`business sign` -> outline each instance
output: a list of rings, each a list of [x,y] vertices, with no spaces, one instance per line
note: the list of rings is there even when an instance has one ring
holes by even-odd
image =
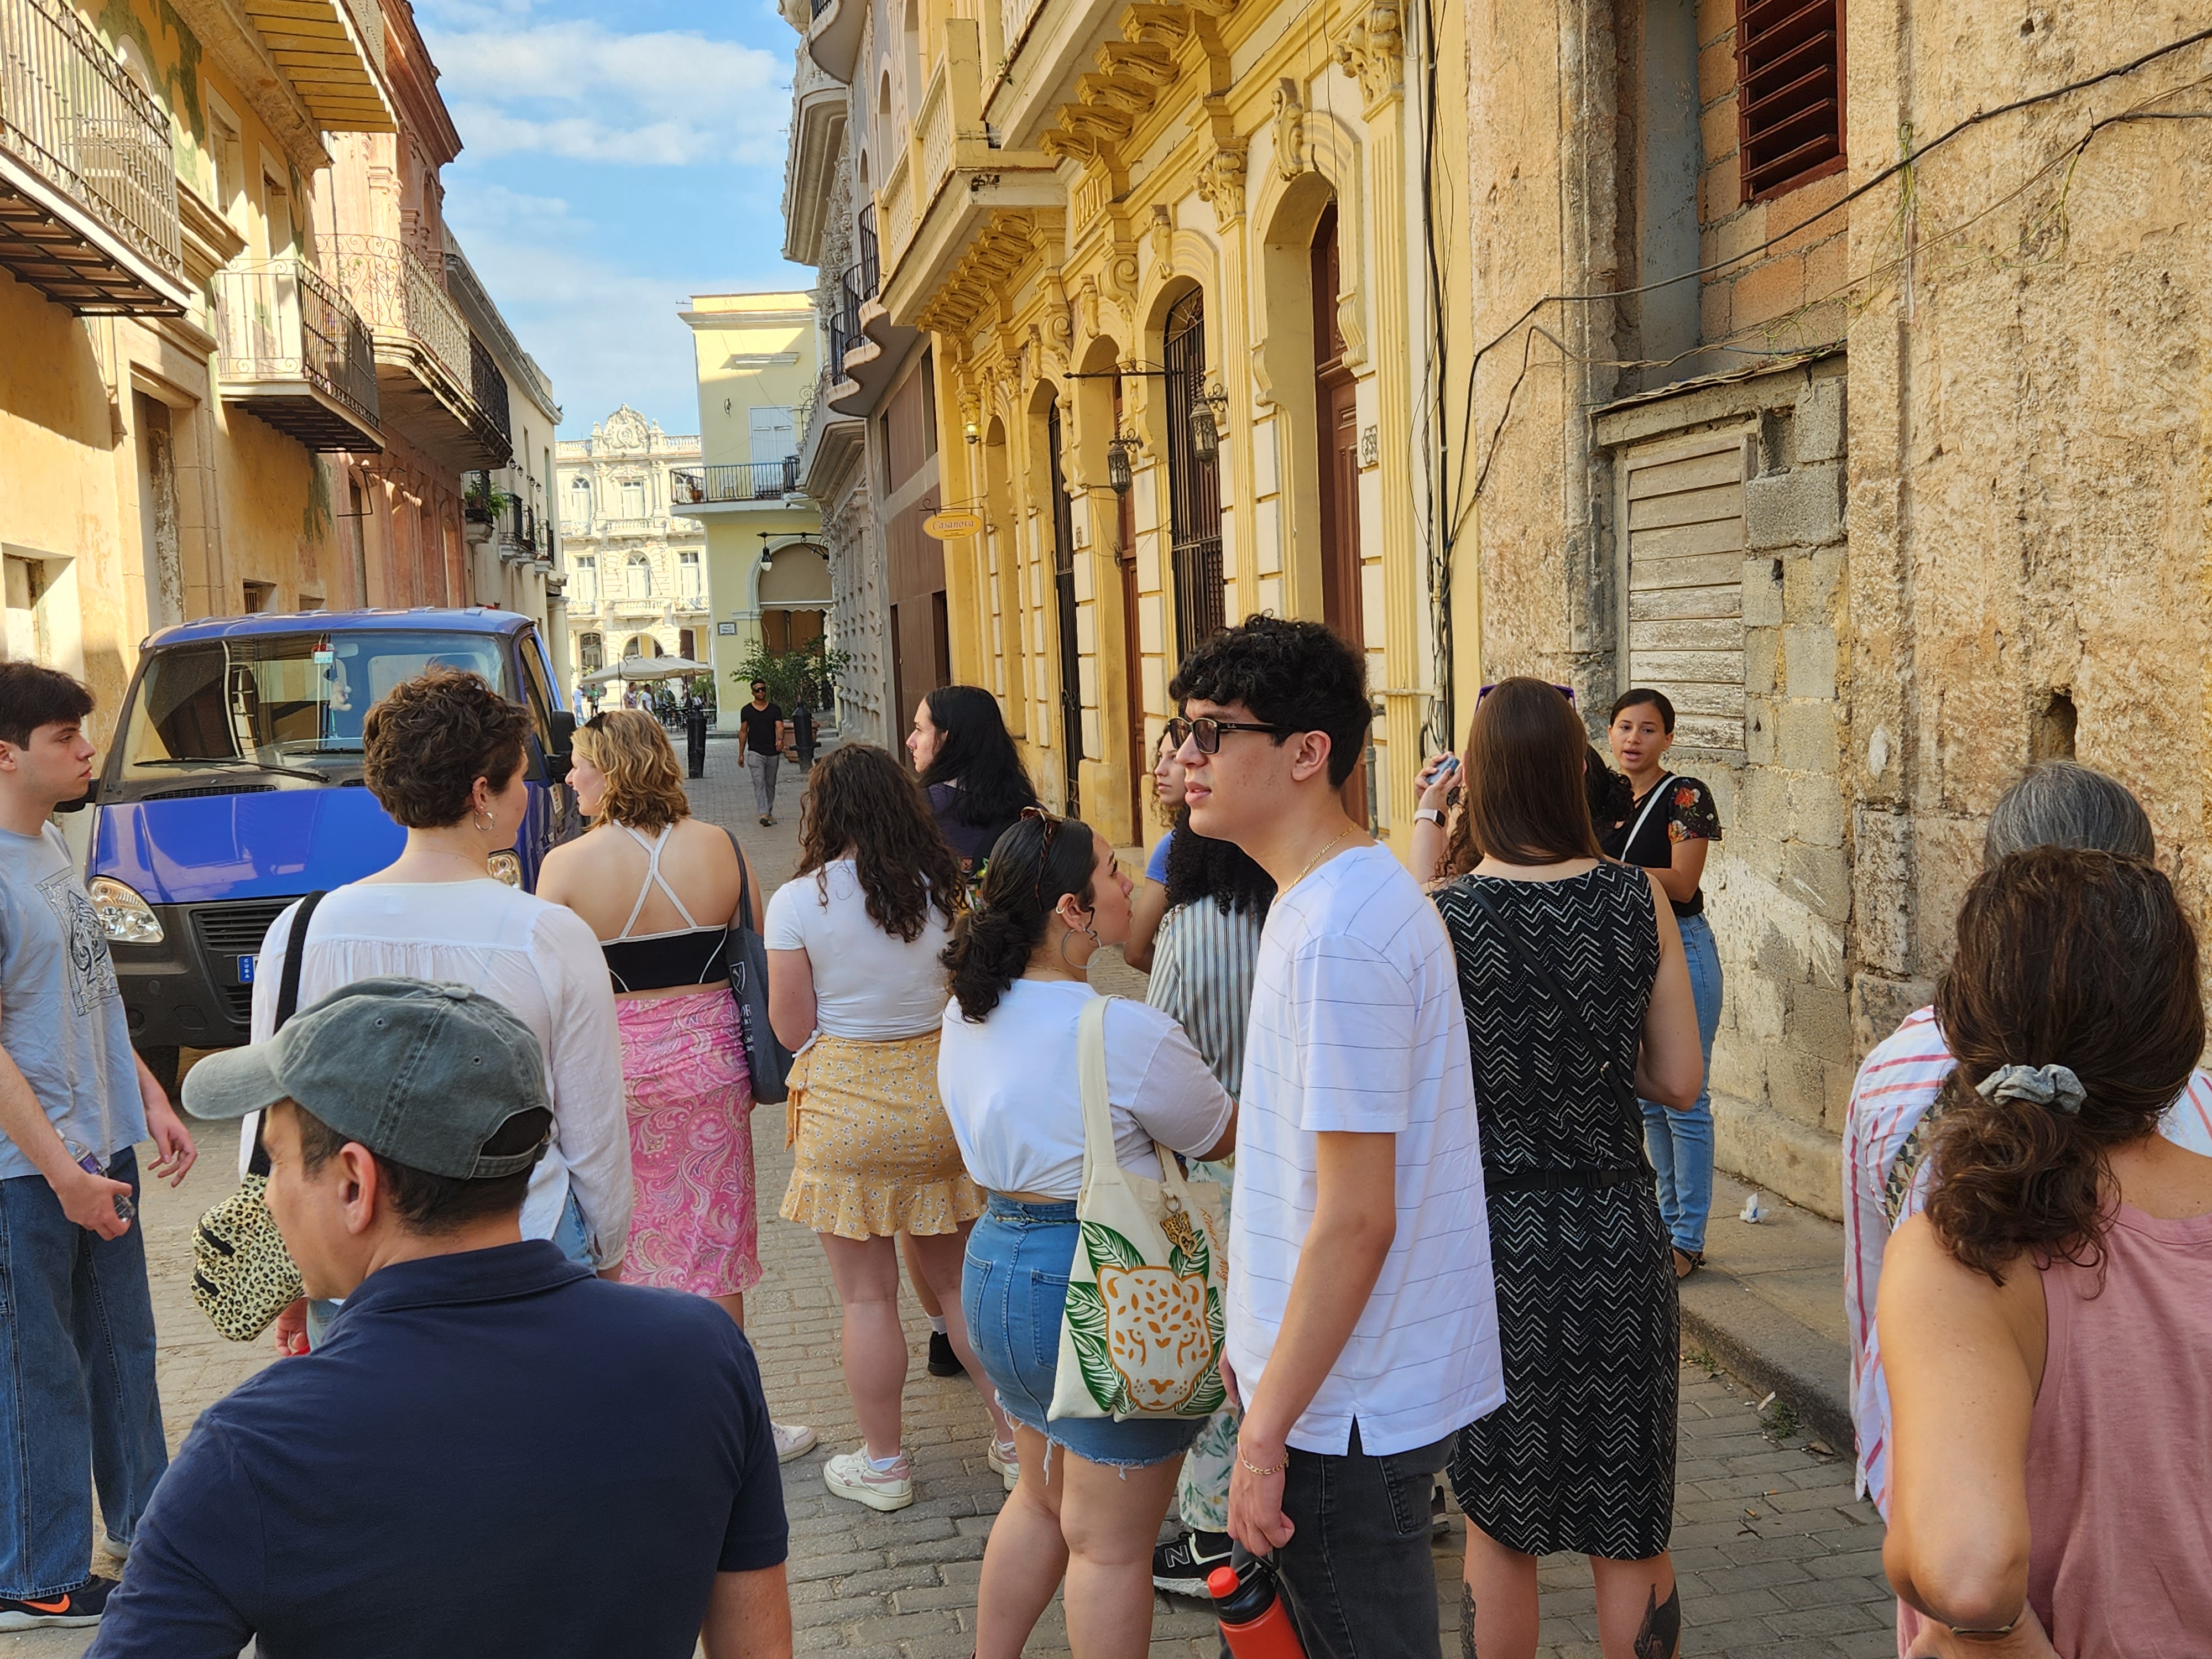
[[[717,623],[717,633],[719,636],[735,636],[738,631],[737,623],[733,621],[724,621]]]
[[[979,514],[969,512],[950,511],[934,514],[923,521],[922,527],[925,533],[941,541],[969,538],[981,532],[983,521]]]

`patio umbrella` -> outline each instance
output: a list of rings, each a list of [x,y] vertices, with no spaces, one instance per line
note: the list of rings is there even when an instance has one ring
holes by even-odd
[[[710,666],[685,658],[673,656],[642,657],[634,656],[583,677],[581,684],[595,685],[617,682],[645,682],[708,674],[712,672]]]

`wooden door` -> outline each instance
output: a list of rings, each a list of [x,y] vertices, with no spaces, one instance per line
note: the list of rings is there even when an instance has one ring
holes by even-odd
[[[1066,489],[1062,460],[1062,430],[1057,402],[1048,416],[1047,436],[1054,532],[1054,557],[1060,678],[1060,695],[1064,775],[1063,812],[1071,817],[1079,815],[1079,769],[1083,750],[1082,712],[1072,504]]]
[[[1120,583],[1125,681],[1127,690],[1126,718],[1131,840],[1140,847],[1147,841],[1145,805],[1150,796],[1141,678],[1141,643],[1139,627],[1139,591],[1134,537],[1134,508],[1132,493],[1123,493],[1117,501],[1115,556]],[[1118,376],[1114,384],[1115,430],[1121,431],[1123,414],[1121,383]]]

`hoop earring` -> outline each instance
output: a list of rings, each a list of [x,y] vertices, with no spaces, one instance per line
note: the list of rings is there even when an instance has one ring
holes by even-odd
[[[495,814],[484,812],[472,814],[472,821],[477,817],[481,817],[485,820],[483,823],[475,825],[480,833],[488,833],[495,828],[496,821]]]
[[[1102,947],[1102,943],[1093,927],[1085,927],[1079,928],[1071,928],[1064,932],[1057,947],[1065,964],[1079,971],[1085,971],[1087,963],[1073,962],[1066,955],[1066,947],[1067,940],[1076,933],[1080,933],[1091,940],[1094,951]]]

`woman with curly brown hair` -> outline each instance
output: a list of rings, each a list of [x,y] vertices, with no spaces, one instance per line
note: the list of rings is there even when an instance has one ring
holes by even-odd
[[[940,1030],[947,993],[940,957],[962,889],[961,872],[916,782],[886,750],[854,743],[830,753],[811,771],[801,806],[799,868],[770,900],[766,924],[771,1018],[777,1036],[799,1055],[789,1077],[788,1132],[795,1148],[793,1175],[781,1212],[819,1235],[842,1304],[843,1366],[865,1445],[827,1461],[823,1478],[832,1493],[884,1511],[914,1502],[912,1461],[901,1443],[901,1400],[908,1358],[898,1315],[899,1234],[909,1237],[913,1258],[946,1312],[948,1339],[993,1419],[991,1466],[1012,1484],[1012,1435],[972,1356],[958,1308],[964,1242],[983,1200],[964,1170],[936,1085]]]
[[[1960,912],[1954,963],[1938,988],[1935,1014],[1958,1061],[1935,1147],[1928,1207],[1896,1231],[1886,1251],[1876,1315],[1893,1412],[1891,1497],[1884,1565],[1899,1595],[1900,1654],[1972,1653],[2027,1659],[2107,1659],[2202,1652],[2212,1622],[2212,1163],[2160,1134],[2160,1118],[2187,1085],[2205,1038],[2197,934],[2166,877],[2150,863],[2102,852],[2044,847],[2012,854],[1975,880]]]
[[[493,858],[513,848],[525,811],[527,714],[475,673],[435,669],[392,688],[364,717],[364,781],[381,805],[408,832],[401,855],[383,871],[327,893],[312,913],[303,942],[299,999],[302,1007],[357,980],[394,975],[465,985],[500,1002],[529,1024],[544,1053],[554,1122],[552,1144],[533,1175],[521,1218],[525,1237],[553,1239],[574,1260],[618,1278],[629,1238],[632,1205],[629,1140],[621,1109],[621,1053],[613,1002],[592,932],[569,909],[516,888],[494,872]],[[279,915],[263,945],[249,1032],[254,1042],[273,1034],[276,998],[300,906]],[[280,1316],[275,1339],[284,1352],[319,1340],[336,1304],[319,1304]]]

